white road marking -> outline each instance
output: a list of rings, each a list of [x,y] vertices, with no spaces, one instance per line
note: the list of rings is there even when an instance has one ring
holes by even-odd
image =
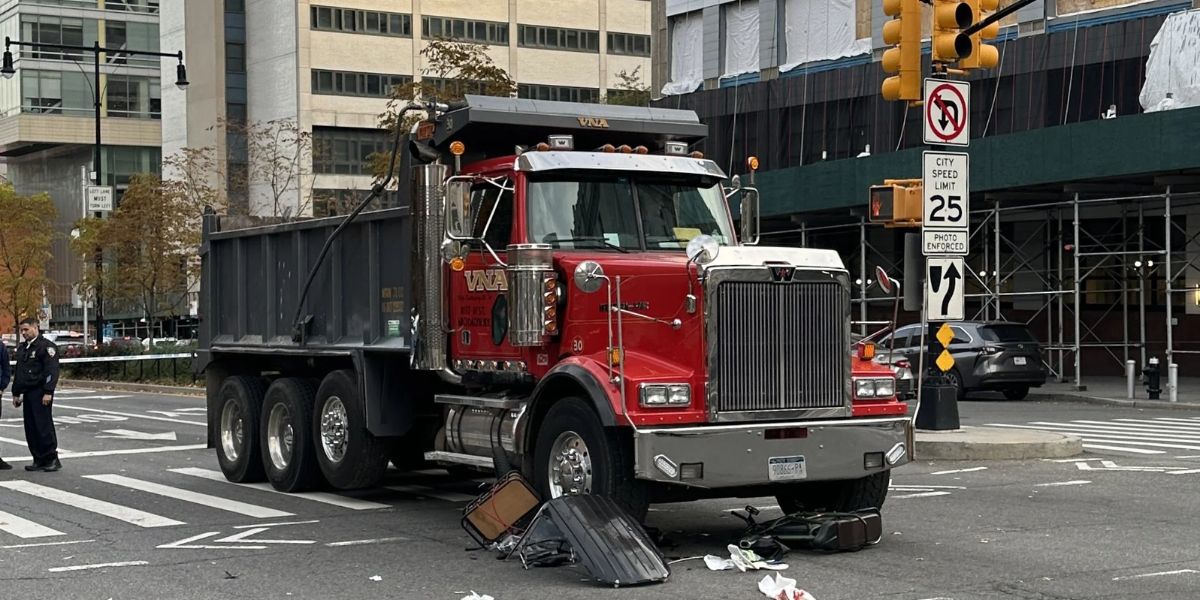
[[[1085,443],[1081,445],[1085,449],[1091,449],[1117,451],[1147,455],[1155,455],[1166,454],[1167,451],[1142,449],[1117,446]]]
[[[49,568],[48,572],[64,572],[84,570],[134,566],[143,566],[149,564],[147,561],[127,561],[123,562],[103,563],[98,564],[82,565]]]
[[[129,417],[143,419],[184,424],[207,427],[206,423],[202,422],[141,414],[100,409],[89,407],[82,407],[65,405],[55,402],[53,407],[61,409],[77,410]],[[128,396],[116,396],[113,398],[122,398]],[[72,401],[85,398],[71,398]]]
[[[978,471],[987,470],[988,467],[984,466],[970,468],[949,470],[934,472],[930,473],[930,475],[941,475],[961,473],[974,472]]]
[[[924,492],[909,494],[890,496],[890,499],[897,499],[916,498],[931,497],[949,495],[952,493],[944,491],[930,491],[928,492]]]
[[[56,395],[71,394],[91,394],[95,393],[95,390],[82,389],[78,388],[71,388],[69,389],[56,389]]]
[[[1113,577],[1112,580],[1117,581],[1137,579],[1173,575],[1200,573],[1200,571],[1189,569],[1182,569],[1180,570],[1168,571],[1126,576]]]
[[[252,517],[265,519],[292,516],[292,513],[250,504],[210,495],[113,474],[102,474],[100,475],[86,475],[82,477],[179,500]]]
[[[1156,440],[1169,441],[1160,436],[1149,436],[1127,435],[1089,430],[1029,425],[1014,425],[996,424],[991,426],[1025,429],[1046,430],[1081,436],[1086,441],[1095,441],[1110,444],[1114,443],[1132,446],[1141,446],[1188,449],[1200,450],[1200,445],[1174,444],[1167,444],[1159,442],[1141,441],[1142,440]]]
[[[929,490],[945,489],[956,490],[964,490],[968,488],[961,486],[937,485],[920,485],[910,484],[906,485],[894,484],[889,487],[890,490],[900,491]]]
[[[470,495],[454,492],[445,492],[433,489],[428,487],[416,485],[399,485],[395,486],[384,486],[388,490],[411,494],[453,502],[468,502],[474,500],[477,496]]]
[[[248,484],[231,482],[227,480],[221,472],[202,468],[190,467],[186,468],[168,469],[172,472],[193,476],[247,488],[281,494],[291,497],[298,497],[314,501],[354,510],[364,510],[388,508],[390,505],[352,498],[324,492],[309,492],[289,493],[277,491],[267,483],[252,483]]]
[[[37,547],[48,546],[68,545],[88,543],[94,542],[96,540],[76,540],[72,541],[47,542],[1,546],[0,549],[17,549]]]
[[[28,444],[25,440],[21,440],[10,438],[4,437],[0,437],[0,442],[8,443],[20,446],[28,449]],[[65,450],[60,447],[58,450],[61,453],[70,452]]]
[[[1,530],[24,539],[59,536],[66,535],[62,532],[58,531],[10,513],[0,511],[0,530]]]
[[[1113,421],[1126,424],[1132,427],[1146,427],[1167,428],[1188,431],[1200,431],[1200,422],[1194,422],[1191,424],[1187,424],[1176,422],[1146,419],[1117,418]]]
[[[284,522],[264,523],[249,525],[234,526],[233,529],[249,529],[259,527],[288,526],[293,525],[310,524],[319,523],[320,521],[316,519],[311,520]]]
[[[256,527],[258,528],[248,529],[240,532],[214,541],[220,543],[220,542],[233,543],[252,543],[275,544],[312,544],[317,543],[313,540],[277,540],[255,539],[246,539],[251,536],[263,532],[268,531],[269,527]]]
[[[761,511],[768,510],[776,509],[780,509],[780,505],[769,505],[765,506],[756,506],[755,508]],[[723,512],[730,513],[738,511],[745,511],[744,505],[743,507],[724,509]]]
[[[1092,481],[1084,480],[1073,480],[1071,481],[1055,482],[1047,483],[1037,484],[1033,487],[1047,487],[1070,486],[1090,484]]]
[[[410,538],[400,537],[386,537],[384,538],[368,539],[326,543],[325,546],[330,547],[338,547],[364,545],[377,544],[399,541],[406,541]]]
[[[105,430],[102,432],[112,435],[97,435],[96,438],[106,438],[121,439],[141,441],[152,441],[156,440],[169,441],[177,441],[177,436],[176,432],[172,431],[161,433],[153,433],[122,429],[113,429],[111,430]]]
[[[1169,473],[1173,475],[1191,474],[1200,473],[1200,469],[1191,469],[1189,470],[1170,471]]]
[[[0,487],[28,494],[37,497],[133,524],[142,527],[160,527],[184,525],[183,522],[135,509],[22,480],[0,482]]]
[[[1053,426],[1063,430],[1075,430],[1088,432],[1093,431],[1108,434],[1118,435],[1149,439],[1166,439],[1171,440],[1194,441],[1200,440],[1200,431],[1194,432],[1183,432],[1172,430],[1141,428],[1134,428],[1123,426],[1097,425],[1082,423],[1077,424],[1067,423],[1041,422],[1034,422],[1030,425],[1047,426]]]
[[[218,532],[208,532],[174,542],[157,546],[158,549],[227,549],[256,550],[266,549],[266,546],[256,545],[227,545],[217,546],[192,544],[195,542],[221,534]]]
[[[170,446],[94,451],[66,453],[60,452],[60,459],[68,459],[107,456],[182,451],[201,450],[208,448],[205,444],[192,444],[190,445]],[[29,462],[33,459],[27,455],[14,457],[3,457],[8,462]]]

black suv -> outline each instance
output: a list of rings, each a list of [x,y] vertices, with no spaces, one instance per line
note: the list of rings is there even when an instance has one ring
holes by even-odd
[[[1040,386],[1046,382],[1047,371],[1043,363],[1040,344],[1026,325],[1020,323],[1000,322],[962,321],[950,323],[954,336],[949,349],[956,363],[946,376],[957,388],[960,400],[970,391],[1001,391],[1009,400],[1018,400],[1026,397],[1030,388]],[[907,325],[896,330],[895,351],[907,357],[915,373],[920,358],[921,348],[921,325]],[[887,348],[891,342],[890,336],[879,341],[880,348]]]

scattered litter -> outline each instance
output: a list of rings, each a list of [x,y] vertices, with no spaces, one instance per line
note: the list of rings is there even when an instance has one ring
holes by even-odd
[[[713,555],[707,555],[703,557],[705,563],[709,570],[716,571],[730,570],[735,568],[741,571],[765,569],[770,570],[782,570],[787,569],[789,565],[776,561],[765,560],[752,550],[740,548],[731,544],[726,547],[730,553],[730,558],[726,559]]]
[[[715,571],[729,570],[734,568],[734,564],[732,560],[723,558],[713,555],[706,555],[703,558],[708,570]]]
[[[747,526],[737,546],[746,550],[752,550],[770,560],[777,561],[790,551],[788,544],[798,547],[836,552],[843,551],[856,551],[878,543],[882,536],[882,523],[878,509],[866,509],[850,512],[798,512],[760,523],[755,520],[760,511],[752,506],[747,506],[745,515],[734,511],[730,513],[746,522]]]
[[[369,578],[370,580],[375,581],[377,582],[382,581],[382,577],[378,575],[374,575]]]
[[[691,556],[693,557],[679,558],[671,560],[667,563],[668,565],[675,564],[681,562],[694,560],[705,559],[707,558],[704,556]]]
[[[461,600],[495,600],[492,596],[485,594],[481,595],[472,590],[469,595],[463,597]]]
[[[239,576],[233,574],[226,570],[227,571],[224,571],[225,575],[225,579],[237,579],[238,577]]]
[[[758,584],[758,588],[765,596],[774,600],[816,600],[812,595],[805,591],[796,588],[797,581],[783,576],[775,572],[773,580],[771,575],[765,576]]]
[[[464,509],[461,525],[480,547],[501,550],[496,546],[505,546],[506,538],[524,532],[524,526],[533,512],[538,507],[539,499],[532,487],[517,472],[511,472],[499,479]],[[511,552],[513,547],[506,547],[505,557]]]

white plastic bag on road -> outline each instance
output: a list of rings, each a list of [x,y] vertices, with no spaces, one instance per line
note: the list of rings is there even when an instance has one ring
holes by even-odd
[[[485,595],[481,595],[473,591],[468,595],[463,597],[461,600],[495,600],[492,596],[484,594]]]
[[[796,588],[796,580],[782,576],[778,573],[774,573],[774,580],[769,574],[759,581],[758,588],[765,596],[774,600],[816,600],[813,596],[807,592]]]

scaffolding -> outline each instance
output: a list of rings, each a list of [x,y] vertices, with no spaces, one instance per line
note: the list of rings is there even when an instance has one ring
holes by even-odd
[[[1181,190],[1181,184],[1196,190],[1197,178],[1159,178],[1154,189],[1137,189],[1123,195],[1108,195],[1117,185],[1083,184],[1065,187],[1062,193],[1003,193],[982,195],[982,207],[971,211],[970,253],[966,261],[967,317],[971,320],[1021,321],[1043,338],[1044,362],[1054,378],[1083,391],[1085,359],[1092,373],[1124,374],[1128,360],[1145,367],[1150,356],[1164,355],[1164,370],[1191,355],[1200,355],[1200,327],[1183,328],[1176,305],[1181,297],[1200,306],[1200,192]],[[809,225],[819,217],[807,215],[792,218],[800,227],[763,232],[764,242],[838,248],[854,278],[854,302],[859,322],[867,323],[874,303],[890,305],[891,298],[878,290],[871,274],[876,263],[892,273],[902,273],[903,252],[895,237],[912,229],[883,229],[860,216],[820,217],[821,226]],[[1148,318],[1147,311],[1162,312],[1161,328]],[[858,240],[851,248],[849,237],[856,232]]]

